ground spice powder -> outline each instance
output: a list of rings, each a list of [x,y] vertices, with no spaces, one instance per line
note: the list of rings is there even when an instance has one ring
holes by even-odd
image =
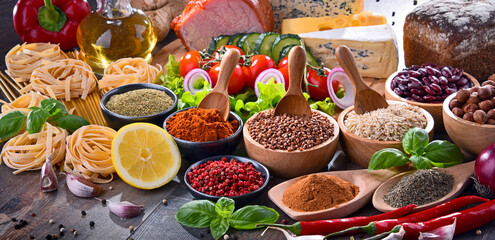
[[[236,120],[230,121],[224,121],[219,109],[210,109],[192,108],[187,110],[179,112],[174,116],[170,117],[167,121],[166,126],[167,131],[172,135],[177,138],[184,140],[196,142],[203,142],[219,140],[229,137],[238,129],[240,123]]]
[[[311,174],[313,175],[306,176],[294,183],[284,192],[282,199],[283,203],[293,210],[301,212],[317,211],[333,207],[349,201],[356,197],[359,192],[359,187],[343,179],[331,175]]]

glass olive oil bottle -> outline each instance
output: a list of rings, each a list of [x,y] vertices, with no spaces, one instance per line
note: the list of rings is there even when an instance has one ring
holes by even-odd
[[[81,50],[83,58],[92,68],[97,73],[102,74],[105,67],[111,63],[121,58],[130,57],[140,57],[146,59],[149,63],[152,58],[151,53],[156,44],[157,40],[156,32],[149,18],[141,10],[132,8],[129,0],[97,0],[97,10],[86,17],[80,24],[77,31],[77,42]]]

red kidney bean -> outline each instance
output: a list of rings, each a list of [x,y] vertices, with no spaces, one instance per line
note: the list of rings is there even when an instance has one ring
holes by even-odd
[[[404,91],[408,90],[407,86],[403,85],[404,84],[399,84],[398,88],[399,88],[403,91]]]
[[[466,78],[462,78],[457,82],[457,86],[463,86],[468,84],[468,80]]]
[[[431,83],[438,84],[439,84],[440,81],[439,80],[436,76],[433,76],[432,75],[428,76],[428,77],[431,82]]]
[[[421,83],[417,83],[411,82],[413,83],[409,83],[407,86],[408,88],[412,90],[413,89],[423,89],[423,87]]]
[[[442,88],[437,84],[436,83],[432,83],[430,86],[431,89],[437,92],[442,92]]]
[[[412,71],[408,74],[412,77],[419,78],[423,75],[419,72],[417,71],[416,71]]]
[[[447,85],[448,83],[448,81],[446,77],[444,76],[440,76],[439,78],[438,76],[439,82],[441,85]]]
[[[412,98],[416,101],[419,102],[423,102],[423,98],[422,97],[415,94],[412,94]]]
[[[452,71],[447,67],[443,67],[441,71],[443,76],[448,77],[446,78],[452,77]]]
[[[449,95],[453,93],[457,92],[457,89],[452,88],[448,88],[444,91]]]
[[[430,95],[425,95],[427,96],[423,96],[424,101],[427,102],[431,102],[436,101],[436,98],[435,97]]]
[[[411,89],[411,93],[417,95],[421,96],[425,95],[425,91],[424,90],[416,89]]]
[[[403,96],[403,91],[401,89],[397,88],[396,88],[392,91],[394,91],[394,93],[400,96]]]
[[[425,92],[431,95],[436,95],[436,92],[429,87],[430,86],[425,86],[424,88]]]
[[[403,94],[403,96],[407,97],[411,97],[412,93],[409,91],[404,91]]]

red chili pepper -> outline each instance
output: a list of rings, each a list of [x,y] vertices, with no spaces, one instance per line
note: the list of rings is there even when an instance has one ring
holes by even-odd
[[[362,216],[358,217],[346,218],[327,220],[309,221],[305,221],[297,222],[291,225],[275,224],[262,224],[258,226],[274,226],[282,228],[290,231],[297,235],[324,235],[335,232],[343,230],[354,226],[367,224],[371,222],[386,219],[397,218],[405,215],[411,212],[417,205],[411,204],[401,208],[385,213],[377,215],[371,216]]]
[[[465,210],[440,217],[423,222],[413,223],[405,223],[401,224],[406,232],[404,239],[418,239],[420,232],[428,232],[440,227],[447,225],[452,224],[455,218],[457,219],[455,231],[455,235],[474,229],[483,225],[491,221],[495,220],[495,200],[484,203],[474,207]]]
[[[372,222],[365,226],[353,227],[347,229],[339,232],[336,232],[326,236],[325,239],[335,236],[359,230],[367,233],[373,235],[391,231],[394,227],[402,223],[414,223],[424,221],[443,216],[468,205],[473,203],[484,202],[488,202],[488,199],[472,195],[464,196],[426,210],[409,215],[401,218],[395,219],[390,219]]]
[[[76,37],[76,33],[80,22],[91,12],[89,4],[86,0],[52,0],[24,0],[19,0],[13,10],[13,21],[15,29],[18,34],[24,42],[31,43],[42,42],[59,43],[62,50],[68,50],[77,46]]]

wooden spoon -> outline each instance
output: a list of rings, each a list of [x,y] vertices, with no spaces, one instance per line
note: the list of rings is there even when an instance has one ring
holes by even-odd
[[[349,77],[353,83],[355,92],[354,103],[355,112],[358,114],[362,114],[381,108],[387,108],[388,104],[383,96],[366,85],[363,80],[358,70],[356,63],[352,54],[348,47],[344,45],[340,45],[336,50],[336,56],[339,63]]]
[[[379,185],[391,177],[399,173],[399,171],[387,170],[379,170],[370,172],[366,169],[359,170],[337,171],[318,173],[315,174],[332,175],[353,183],[359,187],[359,193],[354,199],[335,207],[318,211],[306,212],[300,212],[292,210],[282,202],[283,194],[287,188],[304,176],[292,179],[279,184],[269,190],[268,195],[271,200],[292,219],[306,221],[339,218],[347,216],[360,209],[370,201],[373,193]]]
[[[285,113],[291,115],[295,115],[306,116],[311,117],[312,113],[308,103],[305,98],[302,92],[301,85],[306,64],[306,57],[305,50],[299,46],[295,46],[290,50],[288,58],[289,78],[289,87],[287,92],[283,98],[279,101],[275,109],[275,115],[281,115]]]
[[[474,173],[474,167],[475,161],[465,163],[461,164],[451,167],[447,168],[439,168],[435,170],[449,174],[454,177],[454,182],[453,186],[452,191],[440,199],[428,204],[423,205],[416,207],[413,211],[415,212],[430,208],[443,203],[451,200],[459,196],[464,189],[469,185],[471,175]],[[408,171],[410,172],[403,173],[392,178],[391,178],[378,187],[373,196],[372,202],[375,208],[383,212],[391,211],[397,209],[387,204],[384,200],[384,196],[391,187],[398,182],[405,176],[413,173],[415,171]]]
[[[228,87],[229,81],[236,66],[240,58],[240,54],[238,50],[234,49],[228,49],[222,59],[220,66],[219,76],[216,85],[211,92],[206,95],[199,104],[197,108],[210,109],[218,109],[222,115],[225,121],[228,119],[230,111],[230,104],[228,96]]]

